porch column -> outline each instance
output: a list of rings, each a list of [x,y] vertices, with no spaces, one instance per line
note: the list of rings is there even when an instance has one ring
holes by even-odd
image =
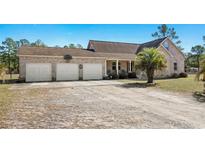
[[[105,67],[104,69],[105,73],[104,73],[106,77],[107,75],[107,61],[105,60],[104,68]]]
[[[133,71],[131,69],[131,64],[132,64],[130,59],[129,64],[129,72]]]
[[[117,75],[119,75],[118,64],[118,60],[116,60],[116,71]]]

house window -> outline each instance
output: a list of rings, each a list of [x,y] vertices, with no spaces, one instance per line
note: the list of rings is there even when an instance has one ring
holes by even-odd
[[[115,61],[113,62],[112,63],[112,70],[116,70],[116,61]],[[122,63],[118,62],[118,70],[121,70],[121,64]]]
[[[174,66],[174,71],[177,71],[177,63],[175,61]]]
[[[112,70],[116,70],[116,62],[112,62]]]
[[[134,62],[132,60],[131,65],[131,71],[135,70],[134,69]]]
[[[169,50],[169,46],[168,42],[164,42],[163,45],[167,50]]]

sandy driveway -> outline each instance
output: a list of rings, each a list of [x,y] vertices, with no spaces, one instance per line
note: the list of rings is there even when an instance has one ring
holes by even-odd
[[[61,82],[43,83],[21,84],[14,85],[9,89],[17,92],[17,99],[12,102],[11,108],[7,112],[4,117],[0,119],[0,127],[3,128],[205,128],[205,104],[196,102],[194,98],[190,95],[172,93],[159,90],[155,88],[145,88],[129,87],[122,83],[115,81],[82,81],[80,82]]]

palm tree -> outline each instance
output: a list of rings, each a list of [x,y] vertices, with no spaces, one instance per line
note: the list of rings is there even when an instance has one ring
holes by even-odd
[[[155,70],[160,70],[165,67],[166,67],[166,61],[164,56],[155,48],[145,48],[140,52],[138,53],[135,59],[135,65],[136,69],[139,69],[146,72],[147,76],[147,83],[153,83],[154,74]]]

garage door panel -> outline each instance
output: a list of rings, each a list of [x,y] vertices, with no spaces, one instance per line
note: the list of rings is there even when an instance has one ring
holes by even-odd
[[[57,64],[56,69],[56,80],[60,81],[73,80],[79,80],[79,68],[78,64]]]
[[[43,81],[50,81],[52,80],[51,65],[50,63],[28,63],[30,64],[26,64],[26,82],[30,82]]]
[[[102,79],[102,64],[83,64],[83,80],[90,80],[94,79],[92,80],[98,79]]]

